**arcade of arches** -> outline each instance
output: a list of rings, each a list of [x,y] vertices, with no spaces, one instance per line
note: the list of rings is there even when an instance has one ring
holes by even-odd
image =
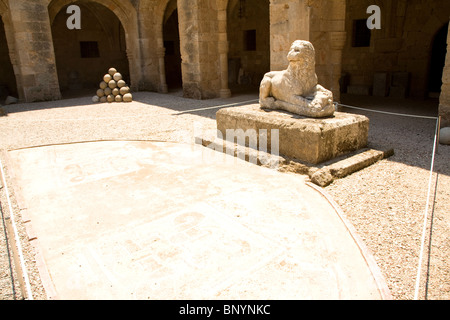
[[[316,48],[316,68],[320,83],[334,92],[336,101],[344,93],[421,98],[440,97],[440,109],[444,126],[450,126],[450,55],[446,55],[450,9],[450,2],[437,0],[424,1],[414,0],[240,0],[0,0],[0,70],[2,74],[0,88],[26,102],[60,99],[65,91],[96,88],[98,80],[108,67],[114,66],[124,74],[134,91],[148,90],[165,93],[173,89],[181,89],[185,97],[196,99],[226,97],[243,88],[256,90],[264,73],[271,70],[281,70],[287,66],[286,53],[291,43],[298,39],[310,40]],[[382,28],[378,30],[358,29],[368,17],[366,10],[372,3],[380,6]],[[64,24],[69,17],[65,10],[70,3],[81,7],[81,30],[68,30]]]

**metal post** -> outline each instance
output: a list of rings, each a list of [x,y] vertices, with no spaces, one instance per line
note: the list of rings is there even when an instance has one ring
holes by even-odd
[[[436,153],[440,154],[439,153],[438,150],[440,142],[439,143],[440,139],[440,135],[441,123],[441,116],[439,116],[438,119],[437,136],[436,149]]]

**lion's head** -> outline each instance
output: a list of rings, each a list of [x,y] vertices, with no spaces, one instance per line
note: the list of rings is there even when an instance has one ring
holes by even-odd
[[[289,52],[287,58],[290,63],[298,63],[302,64],[304,68],[311,69],[315,69],[315,50],[313,46],[310,42],[302,40],[295,40],[292,44]]]

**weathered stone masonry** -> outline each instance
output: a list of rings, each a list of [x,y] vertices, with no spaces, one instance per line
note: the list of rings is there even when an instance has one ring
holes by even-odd
[[[3,22],[9,57],[14,72],[18,98],[26,102],[60,99],[66,86],[67,71],[57,67],[64,63],[73,68],[78,64],[95,63],[95,57],[76,62],[65,61],[57,55],[60,44],[52,37],[61,27],[67,5],[78,4],[84,8],[100,6],[115,16],[123,28],[125,44],[121,44],[131,86],[134,91],[146,90],[164,93],[168,92],[165,58],[170,48],[166,48],[163,30],[166,19],[175,11],[178,17],[181,84],[185,97],[199,99],[230,96],[233,92],[229,76],[237,78],[240,73],[253,75],[252,84],[258,83],[260,77],[267,71],[284,70],[287,66],[285,56],[290,44],[297,39],[311,41],[316,49],[316,68],[320,83],[332,91],[336,100],[340,100],[342,73],[348,72],[352,86],[371,86],[376,72],[409,72],[411,79],[410,96],[421,96],[425,95],[432,38],[443,24],[448,23],[450,12],[450,5],[443,1],[398,0],[395,5],[386,0],[375,1],[382,8],[382,30],[371,30],[372,39],[369,47],[357,48],[352,46],[354,34],[352,28],[355,20],[369,18],[366,9],[374,1],[336,0],[152,0],[0,0],[0,14]],[[444,125],[449,125],[450,87],[449,57],[443,73],[443,82],[440,107]],[[110,44],[122,40],[116,35],[117,31],[110,31],[101,17],[97,17],[98,28],[103,30]],[[245,48],[245,33],[252,34],[255,48]],[[90,34],[85,31],[81,37],[86,41],[98,41],[94,34]],[[103,49],[104,44],[99,43],[102,57],[108,54],[108,50]],[[231,60],[241,62],[232,71]],[[59,22],[54,20],[61,14]]]

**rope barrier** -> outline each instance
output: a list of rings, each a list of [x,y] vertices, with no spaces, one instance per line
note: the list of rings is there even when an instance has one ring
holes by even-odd
[[[432,178],[434,169],[435,158],[437,142],[437,138],[439,130],[439,117],[436,124],[436,130],[434,139],[434,143],[432,155],[431,165],[428,188],[426,205],[425,209],[423,227],[422,235],[420,252],[419,259],[419,263],[417,273],[414,300],[418,300],[419,291],[420,283],[421,270],[422,266],[423,254],[425,242],[427,224],[428,216],[428,210],[431,191],[432,182]],[[436,188],[435,191],[436,194]]]
[[[417,300],[419,295],[420,279],[426,234],[428,215],[428,210],[431,192],[432,181],[435,159],[437,148],[440,125],[440,117],[436,117],[390,112],[364,108],[333,102],[337,111],[337,106],[358,110],[389,115],[425,119],[431,119],[437,121],[433,147],[431,165],[428,188],[426,205],[424,215],[424,220],[421,243],[419,258],[419,262],[416,280],[414,300]],[[179,115],[187,113],[223,108],[257,102],[259,100],[256,99],[252,100],[223,105],[200,108],[164,114],[160,114],[159,116],[168,116]],[[61,119],[27,120],[30,121],[76,121],[99,120],[124,119],[129,118],[141,118],[142,114],[137,116],[117,117],[113,117],[82,119]],[[12,208],[9,200],[8,191],[7,193],[10,209],[12,215]],[[29,288],[29,284],[27,279],[29,295],[32,298]],[[3,168],[0,161],[0,168],[3,174]],[[22,266],[25,267],[23,263],[23,257],[22,260]],[[436,194],[437,188],[435,188],[435,196]],[[26,277],[26,272],[23,276]],[[5,183],[5,189],[6,187],[6,180]]]
[[[399,116],[409,117],[427,119],[431,119],[435,120],[439,118],[438,117],[424,116],[408,114],[398,113],[383,111],[371,109],[364,108],[347,105],[339,103],[335,103],[335,106],[342,106],[348,108],[359,110],[372,112],[385,114]]]
[[[415,288],[414,300],[419,300],[419,295],[420,283],[422,264],[425,244],[428,215],[428,211],[431,193],[432,181],[433,174],[435,161],[435,156],[437,151],[438,145],[440,126],[441,117],[435,117],[415,115],[382,111],[357,107],[338,103],[335,103],[335,107],[340,106],[353,109],[378,113],[390,115],[407,117],[427,119],[431,119],[436,120],[436,126],[433,147],[429,180],[428,187],[426,204],[425,208],[423,226],[420,249],[418,266],[416,279]],[[437,187],[436,185],[434,192],[434,197],[436,197]],[[430,232],[431,235],[431,229]]]

